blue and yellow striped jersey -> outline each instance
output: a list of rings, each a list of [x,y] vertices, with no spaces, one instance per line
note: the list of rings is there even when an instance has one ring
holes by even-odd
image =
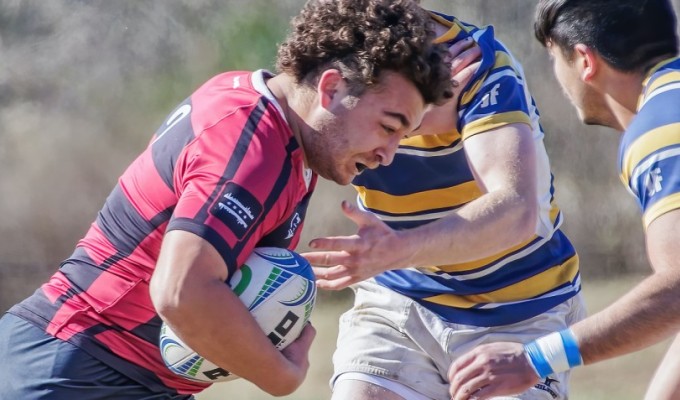
[[[479,28],[463,23],[452,17],[433,13],[433,18],[451,29],[437,41],[456,41],[471,35],[482,50],[482,65],[460,97],[458,126],[444,134],[412,137],[402,141],[391,166],[365,171],[352,182],[357,189],[359,207],[372,212],[396,230],[422,225],[455,212],[458,208],[483,195],[476,183],[463,151],[465,138],[513,123],[526,123],[533,128],[539,165],[537,194],[540,206],[540,216],[535,235],[531,240],[488,258],[463,264],[432,266],[388,271],[377,276],[377,282],[400,293],[413,298],[449,322],[481,326],[495,326],[519,322],[546,311],[573,296],[580,290],[578,258],[572,245],[559,228],[562,222],[562,216],[554,201],[552,179],[537,108],[526,86],[521,66],[501,43],[495,39],[492,27]]]
[[[664,213],[680,208],[680,58],[674,58],[661,62],[651,70],[643,85],[643,90],[638,103],[638,113],[625,132],[620,143],[619,156],[619,166],[621,173],[621,178],[636,198],[643,212],[643,221],[645,228],[655,219]]]

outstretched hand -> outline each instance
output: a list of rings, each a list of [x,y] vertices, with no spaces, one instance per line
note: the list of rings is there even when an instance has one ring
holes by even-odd
[[[361,281],[372,277],[389,269],[402,268],[406,266],[407,259],[404,246],[400,244],[399,232],[392,229],[371,213],[360,210],[346,201],[342,202],[342,210],[346,217],[353,221],[358,227],[357,234],[350,236],[328,237],[312,239],[309,244],[315,251],[300,254],[312,264],[317,280],[317,286],[322,289],[339,290]]]
[[[539,378],[531,366],[524,352],[524,347],[521,343],[503,342],[480,345],[457,359],[451,366],[448,373],[450,384],[449,392],[452,400],[481,400],[501,396],[522,393],[539,382]]]

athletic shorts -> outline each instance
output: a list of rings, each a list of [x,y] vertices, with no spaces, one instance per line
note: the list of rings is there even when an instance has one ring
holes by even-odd
[[[413,390],[430,399],[449,400],[447,374],[450,364],[457,358],[480,344],[503,341],[526,343],[546,334],[563,329],[586,317],[586,312],[580,294],[538,316],[515,324],[491,327],[481,327],[449,323],[411,299],[369,280],[353,286],[355,293],[354,307],[341,316],[337,346],[333,356],[334,372],[331,382],[331,387],[342,373],[354,373],[345,377],[366,374],[396,382],[407,387],[406,391]],[[563,400],[568,398],[568,371],[551,376],[521,395],[502,398],[529,400]]]
[[[5,314],[0,320],[0,359],[4,365],[0,368],[0,399],[15,400],[158,400],[193,400],[193,396],[152,392],[146,387],[126,377],[72,344],[47,334],[39,328],[24,320],[11,314]]]

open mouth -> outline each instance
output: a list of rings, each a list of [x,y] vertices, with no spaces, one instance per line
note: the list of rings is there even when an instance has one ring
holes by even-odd
[[[360,163],[356,163],[355,166],[357,170],[357,174],[360,174],[368,167],[364,164]]]

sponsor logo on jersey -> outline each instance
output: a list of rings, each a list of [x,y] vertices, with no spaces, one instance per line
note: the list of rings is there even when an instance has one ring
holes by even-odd
[[[285,239],[289,239],[293,238],[302,220],[299,213],[297,211],[293,216],[290,221],[290,226],[288,230],[287,237],[286,235]]]
[[[545,381],[539,383],[534,386],[537,389],[545,391],[552,396],[553,399],[556,399],[559,395],[555,392],[556,388],[551,386],[554,383],[559,383],[559,381],[555,379],[549,378],[551,377],[546,377]]]
[[[263,207],[256,197],[244,188],[230,181],[225,187],[220,197],[211,209],[211,213],[217,217],[227,226],[228,226],[237,237],[243,238],[253,225],[260,217],[263,211]]]

